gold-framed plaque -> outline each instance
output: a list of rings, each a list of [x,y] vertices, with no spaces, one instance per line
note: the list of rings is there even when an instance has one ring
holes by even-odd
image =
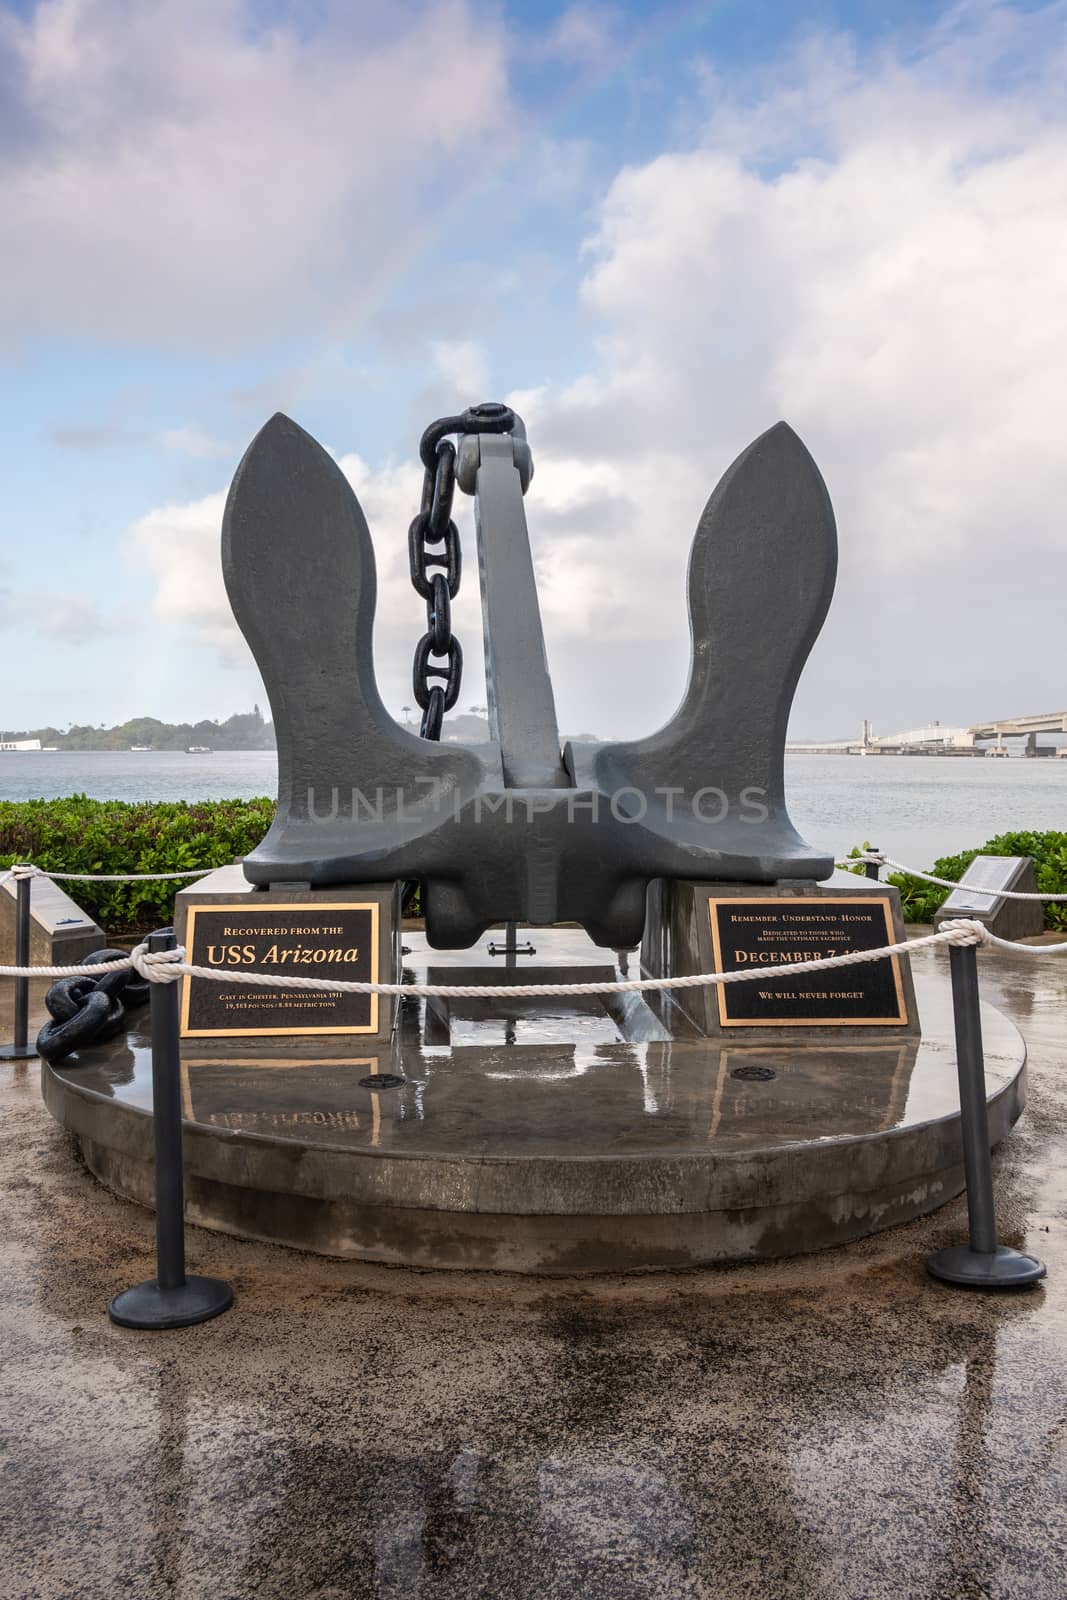
[[[283,900],[252,907],[248,902],[189,904],[184,938],[189,964],[217,969],[222,974],[260,972],[274,976],[332,978],[355,982],[379,982],[379,903],[317,900]],[[378,1031],[379,995],[242,984],[185,977],[181,1003],[181,1035],[185,1038],[243,1038],[303,1035],[367,1035]]]
[[[791,964],[862,950],[872,950],[897,943],[889,900],[884,896],[851,895],[709,897],[708,903],[715,971],[760,970],[767,980],[716,986],[719,1021],[721,1028],[903,1027],[909,1022],[899,957],[790,976],[782,970]]]

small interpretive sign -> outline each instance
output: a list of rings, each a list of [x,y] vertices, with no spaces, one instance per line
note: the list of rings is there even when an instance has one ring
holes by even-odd
[[[851,895],[845,896],[708,898],[715,971],[760,971],[762,979],[717,987],[720,1027],[787,1027],[904,1026],[909,1022],[898,957],[789,976],[782,970],[792,964],[863,950],[874,950],[896,942],[888,899]]]
[[[190,965],[212,968],[227,976],[253,972],[302,978],[328,978],[351,982],[379,982],[379,905],[375,902],[286,901],[255,908],[246,901],[240,903],[189,905],[185,939]],[[309,1034],[374,1034],[378,1029],[378,995],[273,987],[186,977],[183,982],[181,1032],[183,1037],[244,1037]]]
[[[951,891],[941,907],[940,918],[948,915],[967,916],[975,913],[988,914],[995,909],[1003,891],[1016,888],[1016,880],[1030,864],[1030,858],[992,857],[979,855],[971,862],[960,881],[959,887]]]

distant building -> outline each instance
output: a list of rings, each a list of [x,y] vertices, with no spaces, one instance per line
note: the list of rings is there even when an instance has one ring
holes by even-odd
[[[0,751],[40,751],[42,748],[40,738],[9,741],[0,741]]]

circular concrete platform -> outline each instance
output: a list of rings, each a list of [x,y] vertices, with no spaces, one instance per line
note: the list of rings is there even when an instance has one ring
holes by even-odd
[[[613,1015],[598,1001],[527,1002],[504,1016],[500,1002],[468,1001],[444,1018],[410,1002],[392,1046],[345,1049],[345,1041],[324,1041],[317,1054],[200,1052],[183,1056],[187,1214],[200,1225],[327,1254],[418,1266],[564,1273],[676,1267],[790,1255],[846,1242],[932,1211],[964,1188],[948,980],[916,980],[923,1037],[781,1045],[667,1037],[651,1015]],[[153,1203],[150,1060],[146,1016],[142,1029],[43,1072],[44,1097],[52,1114],[76,1135],[88,1166],[106,1185],[139,1202]],[[1017,1029],[994,1008],[982,1007],[991,1136],[999,1142],[1023,1110],[1025,1047]],[[397,1088],[362,1087],[359,1079],[389,1072],[405,1079]]]

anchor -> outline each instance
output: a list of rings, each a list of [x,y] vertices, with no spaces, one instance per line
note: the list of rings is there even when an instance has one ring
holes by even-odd
[[[799,676],[828,610],[836,574],[836,529],[828,493],[814,460],[793,430],[781,421],[750,444],[724,473],[699,520],[689,560],[687,594],[692,648],[688,683],[677,711],[658,732],[629,742],[560,742],[523,501],[531,473],[531,456],[519,418],[508,433],[469,431],[459,439],[457,481],[475,500],[490,736],[486,744],[436,743],[401,726],[388,712],[377,688],[372,649],[377,577],[369,529],[357,497],[334,460],[299,425],[278,413],[256,435],[234,475],[223,522],[223,570],[233,612],[259,666],[272,709],[278,744],[279,790],[275,821],[243,866],[253,885],[418,881],[431,946],[468,947],[494,922],[577,922],[601,947],[632,948],[642,939],[648,885],[657,878],[765,883],[829,877],[833,856],[806,844],[789,820],[783,787],[787,719]],[[485,406],[465,415],[473,420],[505,409]]]

